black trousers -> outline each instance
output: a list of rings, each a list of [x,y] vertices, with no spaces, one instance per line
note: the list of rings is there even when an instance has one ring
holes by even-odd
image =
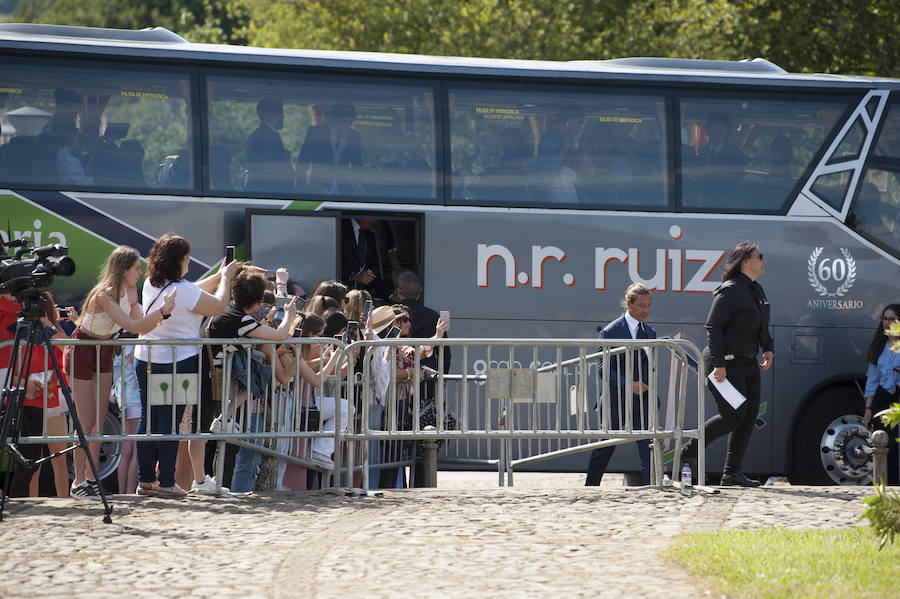
[[[609,446],[592,450],[590,456],[586,478],[585,486],[596,486],[600,484],[609,462],[617,446]],[[648,393],[639,395],[632,395],[632,416],[633,427],[647,429],[649,420]],[[651,461],[650,450],[650,439],[645,439],[634,442],[637,446],[642,468],[642,479],[644,485],[650,485],[650,465]],[[609,428],[625,428],[625,420],[623,414],[621,421],[619,417],[619,397],[612,397],[610,401],[610,415],[611,423]],[[643,421],[641,417],[642,411],[644,416]]]
[[[29,486],[32,476],[39,471],[33,468],[27,468],[9,457],[10,464],[13,468],[9,490],[9,497],[27,497],[29,493]],[[19,437],[38,436],[42,434],[43,407],[23,406],[22,418],[19,424]],[[17,447],[24,457],[33,461],[41,458],[46,445],[42,444],[18,444]]]
[[[720,395],[711,382],[707,382],[708,388],[714,399],[719,413],[705,422],[705,442],[707,447],[720,436],[729,435],[723,473],[732,474],[741,471],[744,456],[754,428],[760,404],[761,379],[759,365],[754,357],[737,357],[726,364],[726,379],[747,399],[736,410]],[[704,353],[704,361],[707,372],[711,372],[713,368],[711,359]]]
[[[884,388],[879,386],[876,391],[873,397],[872,410],[872,427],[876,430],[885,430],[890,436],[888,459],[888,483],[891,485],[897,485],[900,480],[900,448],[897,441],[898,436],[898,427],[889,430],[882,422],[881,419],[874,416],[877,413],[888,408],[894,403],[900,401],[900,388],[896,389],[893,395],[887,392]]]

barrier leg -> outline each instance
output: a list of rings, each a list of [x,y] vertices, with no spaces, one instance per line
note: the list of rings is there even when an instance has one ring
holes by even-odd
[[[437,488],[437,461],[438,443],[433,440],[421,441],[423,450],[423,468],[421,486],[427,488]]]

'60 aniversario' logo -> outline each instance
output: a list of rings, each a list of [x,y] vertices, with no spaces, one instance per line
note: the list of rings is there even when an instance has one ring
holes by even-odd
[[[848,248],[840,248],[841,257],[823,256],[824,247],[815,247],[810,256],[808,262],[808,279],[813,289],[822,297],[834,298],[843,297],[853,286],[856,276],[856,264]]]

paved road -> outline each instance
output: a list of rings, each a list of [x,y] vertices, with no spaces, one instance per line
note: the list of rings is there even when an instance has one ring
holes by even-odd
[[[659,560],[659,552],[677,533],[778,526],[833,528],[858,526],[866,488],[763,487],[755,490],[725,489],[716,495],[696,494],[688,499],[672,491],[630,490],[610,482],[599,488],[578,488],[579,478],[520,477],[515,488],[480,487],[479,478],[447,474],[440,489],[386,492],[383,496],[350,498],[325,492],[259,495],[241,499],[198,497],[179,501],[131,496],[115,497],[114,524],[103,525],[98,503],[72,499],[43,498],[12,501],[0,529],[3,568],[0,577],[0,598],[13,599],[23,597],[96,599],[114,597],[156,598],[181,597],[245,598],[404,597],[696,597],[705,593],[684,573]],[[552,479],[565,488],[547,486]]]

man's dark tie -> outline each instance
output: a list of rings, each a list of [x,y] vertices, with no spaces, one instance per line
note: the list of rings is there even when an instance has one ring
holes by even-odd
[[[645,330],[642,322],[639,321],[636,333],[636,339],[647,339],[649,338]]]
[[[358,250],[360,265],[363,270],[366,266],[368,261],[368,237],[369,231],[361,228],[359,231],[358,242]]]

